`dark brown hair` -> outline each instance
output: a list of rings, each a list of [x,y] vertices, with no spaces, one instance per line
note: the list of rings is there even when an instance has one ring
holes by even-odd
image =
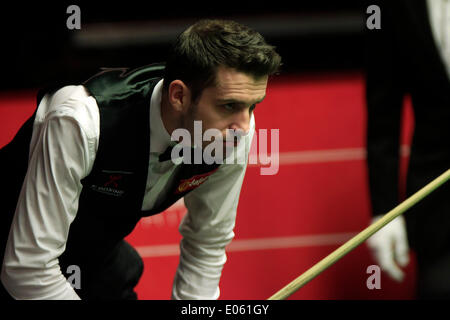
[[[233,21],[223,20],[200,20],[178,36],[172,47],[167,60],[164,81],[164,90],[168,89],[169,84],[176,79],[182,80],[190,89],[192,93],[192,101],[196,100],[204,89],[214,84],[217,67],[222,66],[229,67],[250,75],[255,78],[276,73],[281,65],[281,58],[273,46],[267,44],[262,35],[246,26]]]

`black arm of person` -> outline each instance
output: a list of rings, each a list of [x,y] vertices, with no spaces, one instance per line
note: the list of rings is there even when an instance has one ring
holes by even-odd
[[[398,35],[394,23],[397,23],[396,8],[387,1],[371,1],[370,4],[377,4],[381,10],[381,29],[366,30],[366,92],[367,114],[367,157],[370,197],[372,205],[372,215],[385,214],[398,204],[399,194],[399,154],[402,110],[404,93],[402,65],[396,39]]]

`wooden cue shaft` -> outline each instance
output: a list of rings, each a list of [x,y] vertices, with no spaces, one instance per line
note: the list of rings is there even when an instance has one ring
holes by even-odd
[[[322,272],[359,245],[387,224],[413,206],[450,179],[450,169],[449,169],[424,187],[408,198],[396,207],[387,213],[381,218],[372,224],[327,256],[290,283],[270,297],[268,300],[282,300],[287,298]]]

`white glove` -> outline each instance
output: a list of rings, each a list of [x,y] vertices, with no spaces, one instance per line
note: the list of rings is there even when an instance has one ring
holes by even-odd
[[[403,216],[399,216],[390,222],[369,238],[367,242],[368,246],[371,250],[375,260],[379,265],[382,270],[386,272],[393,279],[400,282],[404,279],[404,273],[399,267],[405,267],[409,262],[409,248],[406,233],[405,221]],[[373,218],[371,223],[373,223],[383,216],[380,215]]]

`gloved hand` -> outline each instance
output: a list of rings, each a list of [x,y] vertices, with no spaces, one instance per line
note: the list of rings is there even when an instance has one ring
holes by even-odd
[[[368,247],[370,248],[375,260],[383,271],[384,271],[393,279],[400,282],[404,279],[404,273],[400,267],[405,267],[409,262],[409,249],[404,218],[403,216],[399,216],[393,220],[382,228],[367,240]],[[381,215],[373,218],[372,223],[382,217]]]

